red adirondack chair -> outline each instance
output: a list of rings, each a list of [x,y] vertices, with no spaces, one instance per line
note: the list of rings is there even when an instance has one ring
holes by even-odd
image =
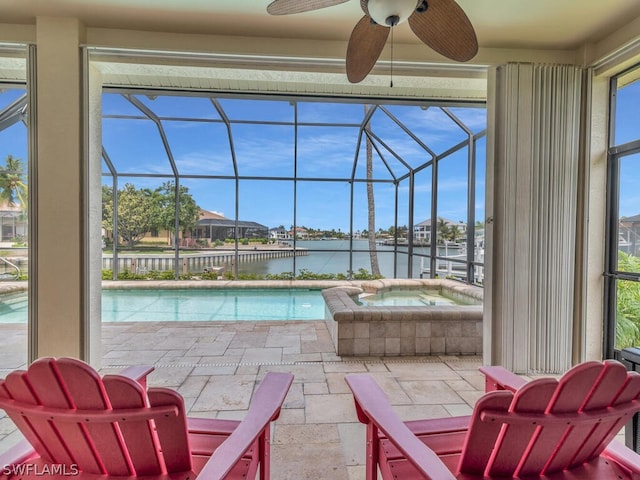
[[[0,456],[0,477],[22,479],[40,477],[50,480],[73,476],[88,480],[133,480],[137,477],[154,480],[228,479],[254,478],[259,468],[261,479],[269,480],[269,444],[270,422],[276,419],[294,376],[287,373],[268,373],[255,392],[246,417],[241,421],[187,418],[182,397],[174,391],[166,388],[146,388],[146,377],[153,367],[133,367],[117,375],[100,376],[93,368],[81,361],[69,358],[43,358],[35,362],[25,371],[12,372],[0,384],[0,408],[4,409],[26,439]]]
[[[485,375],[488,393],[478,400],[471,416],[402,422],[392,409],[384,393],[372,377],[366,374],[347,375],[345,379],[353,393],[359,420],[367,425],[366,442],[366,480],[376,480],[378,467],[383,479],[465,479],[543,478],[551,480],[586,479],[604,480],[640,479],[640,456],[613,438],[640,408],[640,375],[626,370],[618,361],[585,362],[571,369],[559,379],[542,378],[528,382],[500,367],[484,367],[480,369]]]

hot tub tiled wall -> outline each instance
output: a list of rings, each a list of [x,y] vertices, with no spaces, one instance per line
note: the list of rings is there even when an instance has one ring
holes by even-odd
[[[323,290],[326,307],[325,319],[338,355],[345,356],[452,355],[477,355],[482,353],[482,306],[483,290],[479,287],[472,286],[449,280],[379,280],[362,283],[362,287],[336,287]],[[383,307],[360,306],[355,300],[361,292],[380,293],[394,289],[425,289],[439,289],[451,297],[478,301],[480,305]]]

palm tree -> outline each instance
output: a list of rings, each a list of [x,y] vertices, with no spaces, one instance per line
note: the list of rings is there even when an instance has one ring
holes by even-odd
[[[18,203],[21,208],[23,213],[27,211],[27,186],[24,180],[24,176],[21,159],[16,158],[9,154],[5,160],[5,167],[0,170],[0,203],[5,203],[9,206],[14,206]]]
[[[450,238],[450,229],[448,225],[444,219],[438,217],[437,222],[438,232],[438,236],[437,243],[441,244]]]
[[[368,240],[370,255],[372,274],[375,276],[380,276],[380,270],[375,239],[375,203],[373,185],[371,181],[373,177],[373,162],[372,158],[373,154],[371,141],[368,135],[365,134],[366,138],[366,176],[368,181],[366,185],[367,195],[368,217],[368,232],[369,230]],[[366,117],[369,107],[365,103],[364,108]],[[364,127],[366,132],[369,128],[369,123]]]

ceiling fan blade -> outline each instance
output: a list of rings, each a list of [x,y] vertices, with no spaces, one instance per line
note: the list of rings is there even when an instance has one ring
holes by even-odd
[[[348,80],[352,83],[357,83],[364,79],[372,69],[380,55],[383,49],[390,31],[390,28],[378,25],[373,22],[369,16],[365,15],[356,25],[351,34],[348,45],[346,57],[346,68]]]
[[[299,13],[320,9],[344,3],[349,0],[275,0],[267,6],[267,12],[272,15],[283,15]]]
[[[462,62],[469,60],[475,56],[478,50],[478,45],[476,35],[472,25],[462,8],[453,0],[427,0],[428,9],[422,12],[417,10],[409,17],[408,21],[412,30],[420,40],[437,52],[451,59]]]

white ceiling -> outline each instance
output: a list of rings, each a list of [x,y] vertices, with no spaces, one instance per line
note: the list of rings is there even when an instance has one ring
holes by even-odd
[[[318,11],[274,18],[266,13],[266,7],[271,0],[1,0],[0,5],[0,23],[35,23],[35,16],[73,16],[81,19],[90,27],[118,28],[168,32],[211,33],[229,35],[309,39],[347,40],[353,27],[362,15],[359,1],[355,0]],[[598,41],[640,15],[640,0],[458,0],[476,29],[480,47],[491,48],[575,49],[585,43]],[[395,40],[402,43],[418,43],[405,23],[397,28]]]
[[[187,63],[191,68],[166,59],[141,63],[138,58],[125,60],[110,59],[96,63],[102,72],[105,85],[159,88],[214,89],[229,91],[342,95],[457,99],[482,102],[486,95],[486,74],[487,54],[476,57],[475,66],[456,64],[451,70],[438,61],[440,57],[418,41],[405,23],[394,30],[394,41],[403,45],[404,64],[397,58],[394,66],[393,89],[390,85],[388,54],[383,55],[371,74],[360,84],[348,84],[343,69],[344,50],[352,29],[363,14],[358,0],[312,12],[286,16],[269,16],[265,10],[271,0],[0,0],[0,39],[3,24],[35,24],[37,16],[63,16],[79,18],[98,35],[114,31],[101,29],[123,29],[143,31],[223,35],[234,42],[233,36],[273,38],[273,42],[249,43],[245,53],[263,59],[275,54],[274,66],[252,66],[244,56],[240,66],[206,60],[199,68],[192,58]],[[617,29],[640,17],[640,0],[457,0],[469,17],[476,31],[481,51],[490,52],[514,51],[519,48],[552,51],[562,55],[616,33]],[[337,61],[330,67],[324,64],[317,73],[307,63],[303,69],[285,65],[283,55],[296,57],[300,44],[306,61],[313,57]],[[12,58],[4,58],[0,63],[0,79],[16,80],[24,77],[25,65],[17,69],[6,63]],[[189,51],[174,43],[168,43],[168,50]],[[312,40],[334,40],[317,48]],[[280,52],[274,52],[272,44],[277,44]]]

